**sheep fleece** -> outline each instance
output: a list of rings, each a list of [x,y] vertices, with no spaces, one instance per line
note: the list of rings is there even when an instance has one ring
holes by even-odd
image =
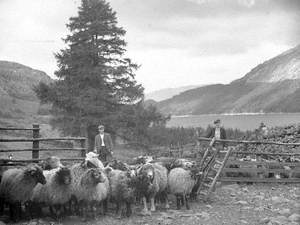
[[[47,182],[45,185],[39,184],[34,188],[32,197],[32,201],[36,202],[45,203],[50,204],[48,205],[59,204],[63,204],[67,202],[70,198],[71,196],[71,191],[70,186],[72,185],[60,185],[55,181],[56,173],[60,168],[56,168],[48,171],[43,171],[44,176],[45,176]]]
[[[190,171],[182,168],[175,168],[171,170],[168,177],[168,185],[169,189],[172,194],[190,194],[196,182],[191,176]]]
[[[15,168],[7,170],[3,173],[3,175],[0,187],[0,196],[6,197],[5,198],[5,200],[12,203],[15,202],[25,202],[29,200],[32,194],[32,192],[37,183],[35,179],[30,177],[25,178],[24,175],[25,169],[21,168]]]

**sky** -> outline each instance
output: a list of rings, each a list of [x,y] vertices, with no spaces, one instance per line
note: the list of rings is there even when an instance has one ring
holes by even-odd
[[[118,24],[126,30],[127,56],[141,66],[136,73],[136,80],[145,87],[145,91],[149,92],[160,89],[191,85],[202,85],[216,83],[228,83],[243,76],[257,65],[295,46],[300,44],[300,0],[109,0],[110,3],[118,18]],[[44,71],[53,78],[57,67],[54,53],[65,47],[62,39],[69,33],[65,25],[71,16],[76,16],[80,0],[0,0],[0,60],[14,61]]]

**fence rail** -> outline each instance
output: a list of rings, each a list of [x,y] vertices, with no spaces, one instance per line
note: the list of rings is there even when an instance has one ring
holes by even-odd
[[[261,159],[262,156],[268,157],[273,156],[289,157],[294,156],[300,156],[300,152],[292,152],[276,153],[256,151],[247,151],[247,147],[249,144],[264,145],[296,146],[300,146],[300,143],[287,143],[264,141],[257,141],[235,140],[226,140],[214,140],[217,142],[237,144],[245,144],[245,151],[232,151],[230,159],[228,160],[222,174],[222,176],[218,179],[223,182],[245,182],[284,183],[300,183],[300,162],[285,162],[265,160]],[[253,155],[256,157],[255,161],[249,161],[237,160],[240,155]],[[197,140],[209,142],[213,140],[210,138],[205,138],[201,137]],[[224,155],[227,151],[221,151]]]
[[[20,149],[0,149],[0,153],[9,152],[32,152],[32,159],[20,160],[0,159],[0,162],[5,162],[3,163],[12,162],[34,162],[44,160],[39,158],[39,152],[44,151],[74,151],[81,152],[80,156],[84,158],[87,151],[87,147],[86,146],[87,142],[87,138],[83,137],[63,137],[41,138],[40,135],[40,128],[39,124],[34,124],[33,123],[32,128],[25,128],[7,127],[9,128],[0,127],[0,131],[6,131],[4,130],[14,131],[21,130],[28,131],[32,131],[32,138],[0,138],[0,143],[5,142],[32,142],[32,148]],[[79,141],[80,143],[80,148],[40,148],[40,142],[44,141]],[[77,158],[64,158],[66,159],[61,159],[64,160],[77,160]]]

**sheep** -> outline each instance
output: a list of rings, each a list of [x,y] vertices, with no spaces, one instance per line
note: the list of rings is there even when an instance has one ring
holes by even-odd
[[[167,210],[169,207],[167,196],[167,169],[164,167],[158,164],[154,163],[147,163],[141,167],[138,173],[137,179],[136,186],[138,192],[142,197],[144,207],[142,213],[144,214],[148,214],[152,213],[148,211],[147,202],[147,197],[148,199],[149,197],[151,206],[150,211],[155,211],[156,210],[154,202],[155,197],[160,196],[165,199],[166,205]]]
[[[63,167],[63,164],[61,162],[59,157],[55,156],[51,156],[45,159],[45,160],[41,162],[41,166],[43,169],[44,170],[49,170],[61,167]]]
[[[88,166],[99,168],[101,169],[104,169],[104,166],[102,162],[100,161],[98,157],[99,157],[99,154],[97,154],[93,152],[90,152],[86,154],[86,156],[85,160],[86,164],[90,164],[87,166],[90,167]]]
[[[38,183],[45,184],[46,180],[41,168],[35,164],[31,164],[26,167],[9,169],[4,172],[3,175],[0,186],[0,194],[1,204],[6,203],[9,205],[10,213],[10,218],[16,221],[20,219],[21,215],[21,204],[29,201],[31,197],[33,189]]]
[[[186,205],[186,209],[189,209],[188,198],[197,182],[198,179],[200,174],[195,170],[189,170],[182,168],[178,167],[171,170],[168,176],[168,188],[170,192],[171,193],[175,195],[177,200],[177,209],[180,209],[182,204],[184,205],[185,204]]]
[[[132,214],[131,205],[134,202],[135,198],[135,177],[131,177],[131,175],[130,171],[123,171],[116,169],[110,169],[108,172],[108,176],[110,187],[110,199],[117,203],[116,212],[118,218],[121,218],[124,211],[125,206],[126,204],[126,216],[128,217]]]
[[[106,200],[108,196],[109,192],[109,182],[107,177],[104,172],[98,169],[90,169],[85,172],[81,178],[80,183],[81,184],[77,186],[77,191],[76,189],[75,195],[81,206],[83,211],[83,215],[86,219],[87,215],[89,206],[92,213],[92,217],[95,218],[97,211],[98,206],[103,202],[103,206],[104,214],[107,209],[107,204]]]
[[[71,196],[71,181],[72,179],[70,169],[65,167],[60,167],[62,168],[58,168],[43,172],[47,182],[46,185],[41,185],[39,184],[34,188],[31,200],[33,204],[38,205],[45,204],[50,207],[50,211],[53,217],[57,219],[62,217],[62,212],[63,206],[70,200]]]

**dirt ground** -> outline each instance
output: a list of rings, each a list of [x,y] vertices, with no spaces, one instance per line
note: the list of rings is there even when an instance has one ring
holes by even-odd
[[[158,206],[158,210],[150,216],[140,216],[142,205],[134,206],[134,213],[130,218],[116,219],[111,209],[107,216],[100,216],[95,220],[84,222],[78,217],[69,217],[63,220],[60,224],[69,225],[77,224],[106,225],[189,225],[241,225],[245,224],[254,225],[264,224],[271,225],[300,225],[300,184],[261,184],[245,185],[231,184],[217,187],[216,191],[212,196],[209,202],[205,202],[198,200],[190,203],[191,211],[184,208],[180,210],[176,210],[176,205],[174,199],[171,195],[171,209],[166,211],[162,206]],[[18,223],[20,225],[55,225],[60,223],[54,221],[48,218]]]

